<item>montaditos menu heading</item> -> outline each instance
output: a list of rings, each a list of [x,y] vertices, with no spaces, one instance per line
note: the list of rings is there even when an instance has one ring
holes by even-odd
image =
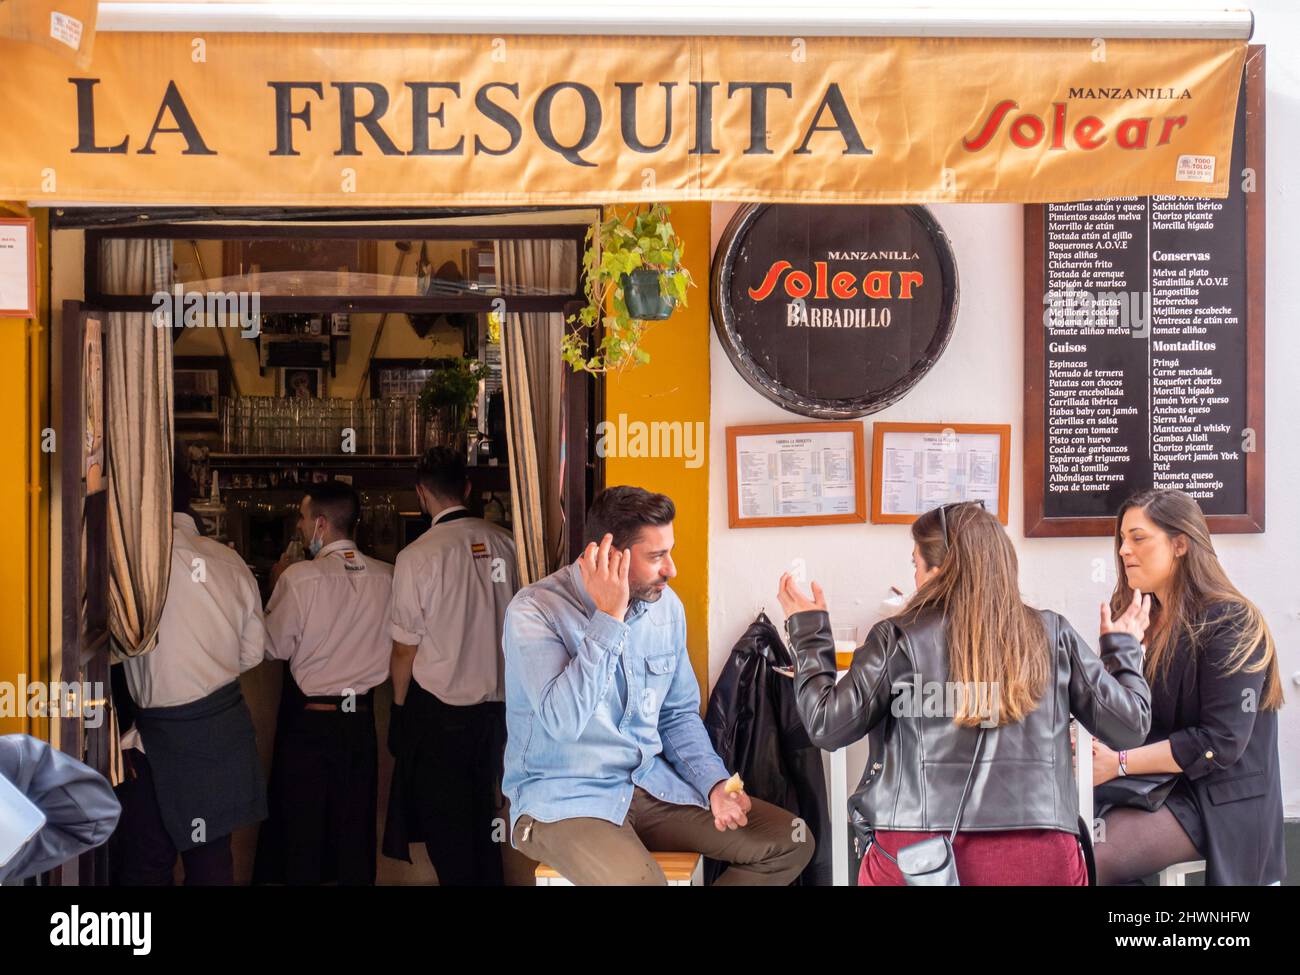
[[[84,69],[33,46],[0,39],[0,95],[6,106],[0,136],[0,199],[150,203],[510,204],[702,199],[802,202],[1040,202],[1151,194],[1222,198],[1228,190],[1233,119],[1246,46],[1235,41],[859,38],[691,38],[169,34],[100,34],[91,65]]]

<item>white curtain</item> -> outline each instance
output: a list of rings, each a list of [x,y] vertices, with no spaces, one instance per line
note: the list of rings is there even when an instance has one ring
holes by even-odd
[[[155,326],[149,313],[109,313],[104,334],[108,489],[109,628],[117,653],[130,657],[153,650],[168,585],[172,545],[173,409],[172,330]],[[104,290],[111,294],[147,295],[172,289],[172,241],[153,239],[109,239],[102,244],[101,262]]]
[[[502,329],[502,357],[514,535],[521,584],[529,584],[559,567],[563,558],[562,457],[562,417],[563,363],[560,354],[565,324],[560,313],[509,313],[511,294],[572,294],[578,274],[578,250],[571,240],[528,240],[500,240],[496,242],[496,267],[507,310]]]

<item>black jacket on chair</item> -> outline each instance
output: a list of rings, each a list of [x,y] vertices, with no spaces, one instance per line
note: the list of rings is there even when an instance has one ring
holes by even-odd
[[[1168,670],[1157,674],[1152,684],[1152,724],[1147,743],[1168,739],[1174,759],[1182,766],[1184,782],[1175,788],[1192,799],[1185,804],[1171,796],[1169,805],[1181,821],[1184,815],[1199,813],[1208,885],[1263,885],[1282,880],[1286,875],[1278,734],[1278,712],[1258,710],[1266,672],[1222,674],[1222,666],[1235,645],[1238,631],[1231,619],[1225,619],[1226,605],[1210,606],[1194,637],[1185,632],[1174,650]]]
[[[714,747],[726,767],[740,774],[747,794],[778,806],[803,820],[816,843],[814,857],[795,883],[810,886],[829,886],[831,882],[833,850],[824,771],[820,749],[812,744],[798,715],[792,678],[775,671],[774,667],[793,667],[793,661],[777,630],[764,614],[759,615],[735,646],[710,697],[705,723]],[[721,865],[706,860],[706,877],[711,882],[721,871]]]

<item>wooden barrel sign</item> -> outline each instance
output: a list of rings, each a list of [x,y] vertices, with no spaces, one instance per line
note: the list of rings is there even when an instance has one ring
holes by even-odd
[[[946,348],[956,319],[959,290],[955,259],[948,239],[928,210],[922,206],[753,204],[742,207],[727,226],[714,255],[711,298],[713,322],[733,366],[762,395],[793,413],[820,418],[853,418],[879,411],[901,398],[924,376]]]

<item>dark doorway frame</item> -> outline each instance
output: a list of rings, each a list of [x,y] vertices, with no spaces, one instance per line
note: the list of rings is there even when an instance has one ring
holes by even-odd
[[[62,316],[60,400],[64,420],[60,438],[75,443],[80,441],[82,394],[79,381],[82,325],[87,314],[103,317],[106,312],[153,312],[151,296],[105,294],[99,286],[100,243],[106,238],[241,239],[356,236],[367,239],[550,239],[573,240],[583,253],[587,224],[412,224],[404,220],[480,215],[481,211],[339,211],[333,210],[173,208],[158,212],[126,208],[96,208],[83,211],[68,209],[51,213],[51,230],[85,230],[84,274],[85,298],[51,312]],[[106,698],[110,684],[107,631],[83,632],[80,608],[89,588],[106,589],[107,576],[101,563],[87,580],[78,554],[84,516],[87,548],[105,551],[107,530],[106,491],[92,497],[87,507],[80,479],[64,471],[60,514],[64,564],[50,582],[62,592],[61,634],[65,648],[58,679],[102,679]],[[587,506],[604,484],[604,461],[595,455],[595,424],[603,417],[604,377],[565,368],[562,395],[564,449],[568,460],[561,488],[566,520],[564,536],[570,560],[582,552]],[[500,295],[430,296],[426,297],[334,296],[262,298],[263,312],[489,312]],[[91,738],[78,718],[64,719],[61,738],[66,751],[107,772],[109,751],[106,728]],[[580,259],[577,285],[570,295],[507,296],[512,312],[558,312],[567,319],[585,304],[585,273]],[[109,882],[107,845],[50,874],[55,884],[103,884]],[[261,224],[219,225],[208,222],[217,219],[262,220]],[[360,217],[373,223],[314,225],[307,221],[353,220]],[[491,211],[501,215],[549,208],[518,208]],[[600,334],[591,334],[588,355],[593,354]],[[169,220],[152,221],[165,213]]]

